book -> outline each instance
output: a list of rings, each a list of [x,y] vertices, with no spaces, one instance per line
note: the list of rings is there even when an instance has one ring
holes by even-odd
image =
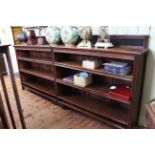
[[[118,74],[122,75],[126,75],[130,73],[132,68],[131,66],[132,65],[126,62],[113,61],[109,63],[104,63],[103,66],[104,66],[104,70],[107,71]]]
[[[131,88],[123,86],[117,86],[116,89],[113,89],[109,91],[109,95],[113,97],[127,101],[130,101],[131,99],[131,91],[132,93]]]
[[[126,67],[130,64],[126,62],[112,61],[109,63],[104,63],[104,65],[107,65],[112,67],[121,68]]]
[[[73,79],[74,75],[70,75],[70,76],[65,77],[64,76],[63,81],[72,82],[73,84],[73,81],[74,77]]]

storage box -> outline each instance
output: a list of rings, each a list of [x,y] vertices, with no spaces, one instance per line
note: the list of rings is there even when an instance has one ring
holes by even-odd
[[[83,68],[94,69],[100,67],[102,65],[102,61],[100,60],[83,60],[82,63]]]
[[[92,83],[92,76],[90,73],[88,77],[80,77],[79,74],[75,74],[74,77],[74,84],[79,86],[84,87]]]

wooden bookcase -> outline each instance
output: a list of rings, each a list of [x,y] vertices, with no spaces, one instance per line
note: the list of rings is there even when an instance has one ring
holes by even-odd
[[[113,48],[105,49],[92,48],[90,49],[79,49],[75,47],[55,46],[27,46],[19,45],[15,46],[18,62],[19,69],[20,73],[21,81],[23,88],[27,88],[32,91],[50,99],[54,99],[56,103],[70,108],[78,111],[82,113],[107,123],[117,128],[134,128],[137,124],[139,112],[139,108],[141,99],[141,93],[143,81],[143,77],[145,61],[147,50],[143,47],[135,46],[137,47],[125,46],[117,46]],[[96,69],[86,69],[82,67],[82,61],[89,58],[100,58],[104,62],[108,62],[112,60],[116,60],[126,62],[130,62],[132,65],[132,72],[128,75],[120,75],[108,72],[104,70],[102,66]],[[88,86],[83,88],[72,83],[63,81],[63,78],[72,74],[78,73],[82,71],[86,71],[92,74],[93,78],[93,82]],[[130,101],[127,101],[113,97],[109,96],[109,87],[112,85],[127,85],[131,87],[132,93],[132,97]]]
[[[50,46],[35,46],[31,45],[29,46],[17,45],[16,48],[16,52],[18,63],[21,81],[21,83],[24,90],[25,88],[38,94],[48,98],[51,99],[55,100],[56,94],[55,76],[54,69],[53,57],[52,50]]]

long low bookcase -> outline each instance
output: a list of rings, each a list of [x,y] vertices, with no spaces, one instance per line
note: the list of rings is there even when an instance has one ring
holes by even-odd
[[[52,46],[48,45],[17,45],[15,46],[19,69],[22,87],[27,89],[42,96],[46,97],[51,100],[60,105],[66,106],[70,108],[78,111],[84,114],[102,121],[109,124],[116,128],[133,128],[137,125],[139,113],[139,109],[141,100],[141,96],[143,81],[146,55],[148,50],[144,47],[124,46],[116,46],[112,48],[107,49],[101,48],[94,48],[88,49],[72,47],[66,47],[63,45]],[[87,69],[82,67],[82,60],[89,59],[93,59],[95,58],[99,59],[104,62],[108,62],[113,60],[118,61],[129,62],[132,66],[132,72],[128,75],[121,75],[113,73],[108,72],[104,70],[103,66],[96,69]],[[93,83],[85,87],[81,87],[69,82],[63,80],[64,77],[81,72],[85,71],[91,74],[93,78]],[[131,87],[131,99],[129,101],[114,97],[109,95],[110,86],[125,85]]]

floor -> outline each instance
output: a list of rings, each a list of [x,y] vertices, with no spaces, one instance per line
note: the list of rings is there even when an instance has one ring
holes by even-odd
[[[88,117],[75,111],[63,109],[59,106],[51,103],[52,102],[45,99],[26,90],[22,90],[19,78],[16,78],[16,81],[23,110],[27,128],[32,129],[103,129],[112,128],[112,127],[94,119]],[[14,98],[10,81],[10,77],[6,76],[5,79],[9,96],[12,106],[13,112],[16,122],[17,128],[21,128],[17,111]],[[3,93],[1,86],[0,87],[0,92],[1,92],[4,104],[5,104],[5,101]],[[11,128],[11,124],[9,119],[10,126]]]

